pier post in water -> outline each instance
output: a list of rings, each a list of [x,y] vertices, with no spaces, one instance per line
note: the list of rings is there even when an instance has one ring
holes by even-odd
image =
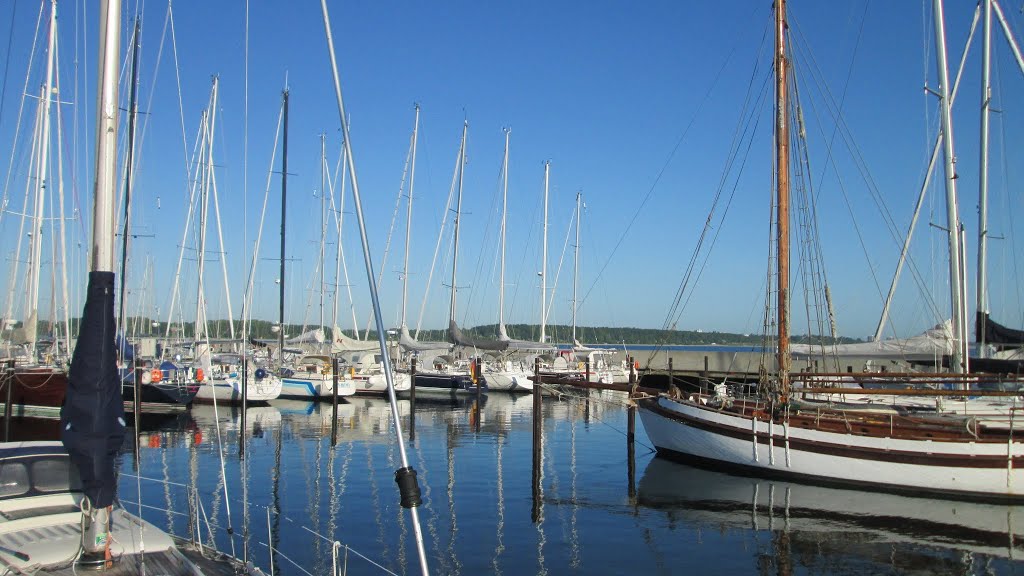
[[[532,485],[533,505],[531,517],[532,521],[540,522],[541,501],[542,497],[541,493],[542,439],[542,391],[540,369],[540,359],[535,357],[534,368],[533,405],[533,442],[532,453],[533,457],[532,470]]]
[[[636,414],[636,405],[633,397],[631,394],[627,410],[627,469],[628,495],[631,500],[636,497],[635,470],[635,436]]]
[[[339,363],[338,358],[334,357],[332,360],[332,377],[333,381],[332,396],[332,438],[331,445],[336,447],[337,443],[338,413],[338,396],[339,374]]]
[[[410,363],[410,407],[409,430],[409,441],[415,441],[415,424],[416,402],[416,388],[415,384],[417,367],[417,358],[413,356]]]
[[[482,368],[481,364],[482,358],[478,356],[473,364],[473,379],[476,389],[475,418],[475,425],[476,431],[480,431],[481,403],[481,390]]]
[[[585,361],[585,382],[589,383],[591,378],[590,379],[591,373],[591,366],[590,357],[588,356]]]

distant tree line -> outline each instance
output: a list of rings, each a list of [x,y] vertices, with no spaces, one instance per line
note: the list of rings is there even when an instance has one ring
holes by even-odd
[[[744,345],[757,346],[767,343],[763,334],[745,334],[715,331],[693,331],[622,327],[576,327],[576,339],[587,345],[619,345],[623,344],[666,345]],[[164,336],[167,332],[167,323],[144,317],[131,317],[126,320],[128,336]],[[505,329],[513,339],[540,341],[540,327],[536,324],[508,324]],[[277,339],[279,334],[273,330],[277,322],[252,319],[249,323],[249,337],[260,339]],[[572,326],[557,324],[545,326],[547,341],[551,343],[572,343]],[[862,342],[859,338],[840,337],[836,338],[802,335],[792,335],[791,340],[796,343],[840,344]],[[231,338],[231,333],[228,319],[207,321],[208,335],[212,338]],[[498,334],[497,323],[462,329],[468,336],[497,339]],[[170,333],[171,337],[190,338],[194,333],[194,322],[173,323]],[[447,341],[447,329],[432,329],[419,331],[418,339],[425,341]],[[287,338],[293,338],[302,333],[304,327],[299,324],[286,324],[283,329]],[[377,338],[375,330],[356,336],[353,330],[342,330],[347,336],[373,340]],[[38,326],[39,334],[52,334],[53,323],[41,321]],[[241,321],[235,320],[235,337],[241,337]],[[72,321],[73,331],[80,321],[76,317]],[[324,336],[330,338],[330,328]],[[307,325],[305,331],[316,327]]]

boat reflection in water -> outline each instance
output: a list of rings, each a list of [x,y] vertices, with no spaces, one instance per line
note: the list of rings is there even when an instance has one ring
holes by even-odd
[[[971,573],[969,566],[1024,557],[1024,506],[952,501],[825,487],[739,476],[699,468],[655,457],[648,464],[638,485],[638,505],[663,511],[676,529],[682,524],[712,527],[723,533],[731,530],[740,533],[751,531],[755,535],[771,532],[773,556],[783,574],[785,565],[828,566],[830,571],[845,564],[868,561],[903,570],[913,568],[920,573]]]

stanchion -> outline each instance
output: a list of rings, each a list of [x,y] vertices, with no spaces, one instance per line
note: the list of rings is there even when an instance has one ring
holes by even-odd
[[[411,359],[410,368],[410,408],[409,431],[409,439],[412,443],[415,439],[415,425],[416,403],[416,386],[415,384],[417,368],[417,359],[415,356]]]
[[[543,418],[542,411],[542,379],[540,373],[540,359],[535,357],[534,370],[533,403],[533,451],[532,474],[532,487],[533,505],[531,517],[533,522],[539,522],[541,518],[541,503],[542,499],[541,484],[542,449]]]
[[[339,363],[337,358],[332,358],[332,378],[333,382],[332,397],[332,438],[331,445],[336,447],[337,443],[338,415],[338,393]]]

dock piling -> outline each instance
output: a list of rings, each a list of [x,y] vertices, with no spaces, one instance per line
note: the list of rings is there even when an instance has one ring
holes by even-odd
[[[338,358],[334,357],[332,360],[332,378],[333,382],[332,397],[332,438],[331,443],[332,447],[337,445],[338,419],[338,407],[339,363]]]
[[[416,403],[416,388],[415,384],[417,368],[417,359],[415,356],[411,358],[410,367],[410,407],[409,430],[409,438],[410,442],[415,441],[415,425]]]
[[[540,359],[535,357],[534,366],[533,409],[533,438],[532,487],[533,505],[531,517],[533,522],[539,522],[541,515],[541,502],[542,498],[541,489],[542,445],[542,379],[540,371]]]

